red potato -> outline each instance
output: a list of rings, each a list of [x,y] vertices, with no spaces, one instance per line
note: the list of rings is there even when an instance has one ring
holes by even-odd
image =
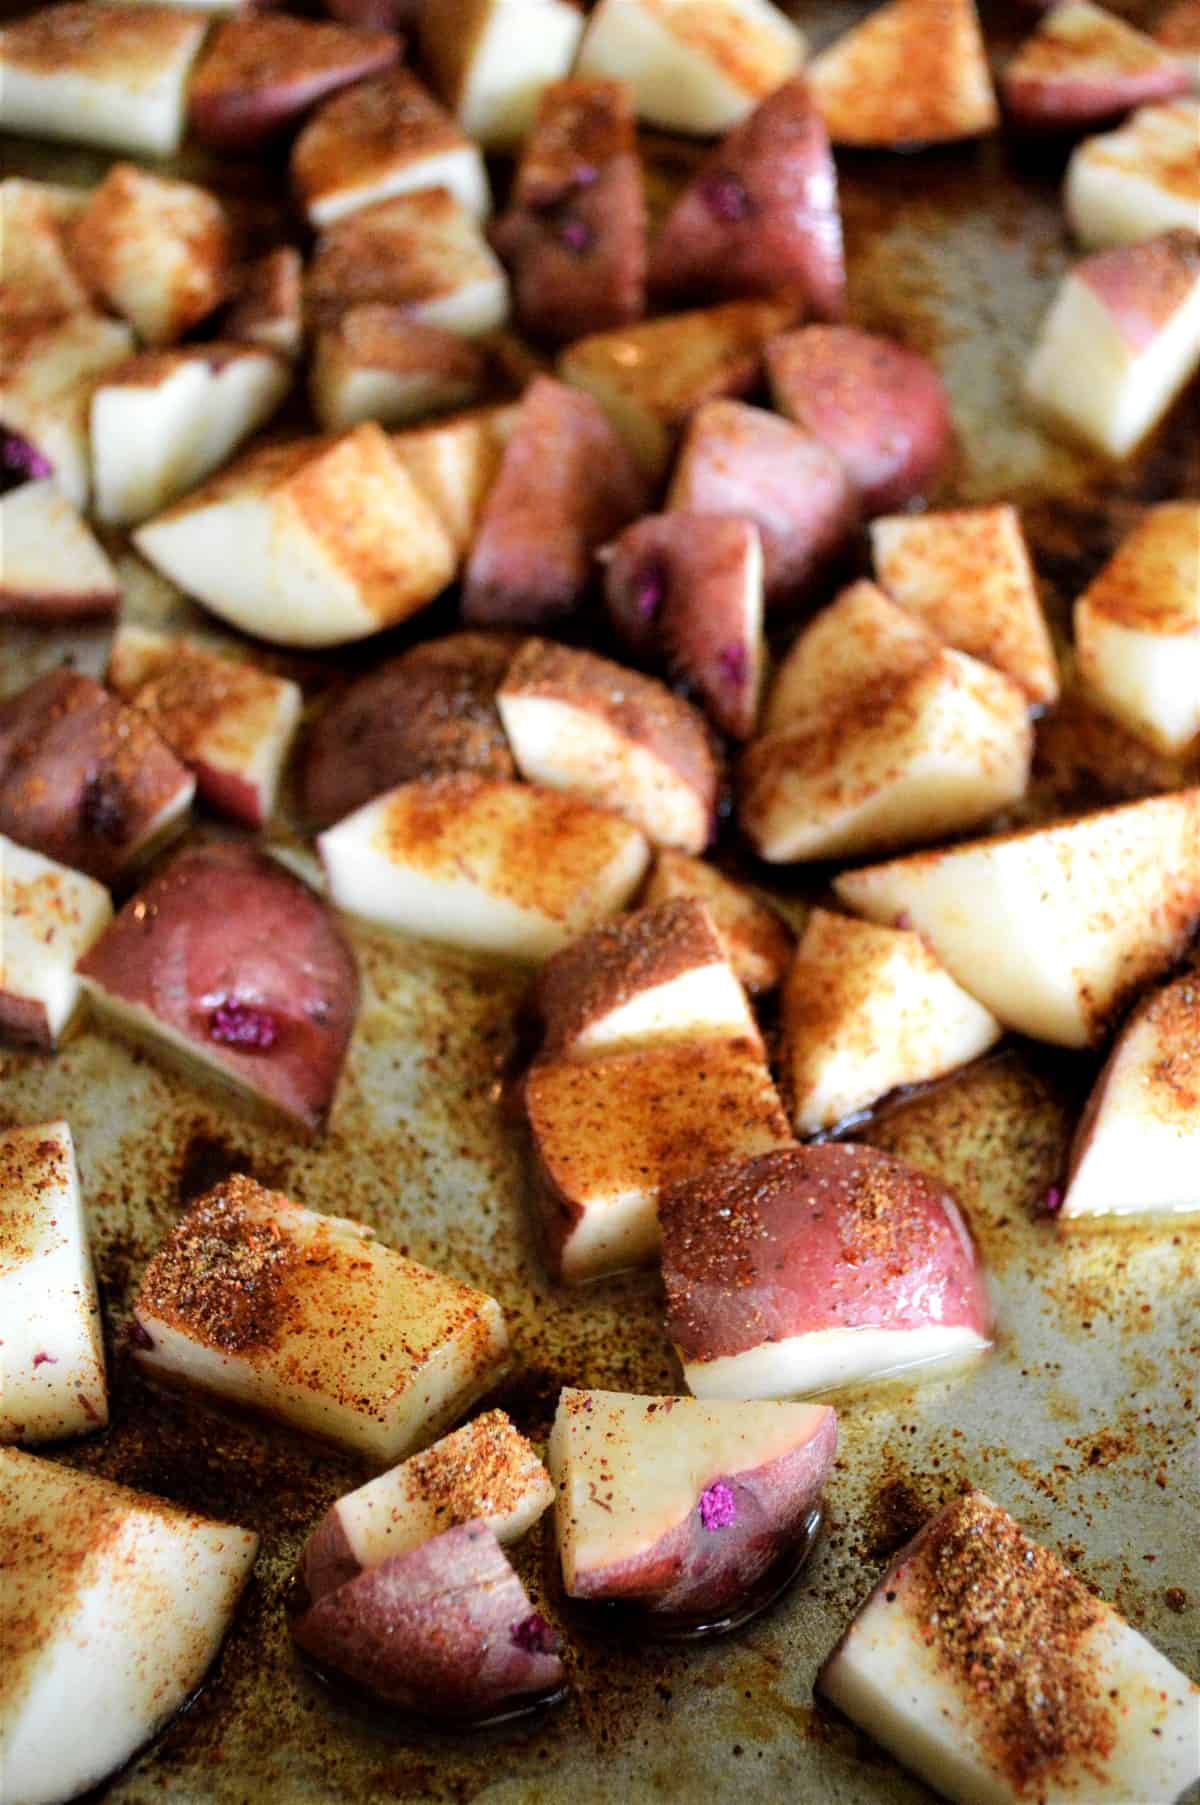
[[[659,1201],[668,1330],[680,1353],[688,1386],[697,1397],[784,1398],[982,1350],[989,1335],[989,1300],[970,1236],[951,1193],[906,1163],[869,1147],[828,1143],[776,1152],[712,1170],[676,1186]]]
[[[596,400],[549,377],[536,377],[525,393],[496,477],[485,504],[465,575],[462,609],[464,619],[474,625],[541,626],[572,612],[592,585],[594,551],[645,509],[646,486],[626,448]]]
[[[836,453],[858,491],[867,516],[899,508],[928,491],[948,458],[955,436],[948,395],[935,369],[923,358],[894,341],[847,326],[812,325],[782,335],[768,343],[766,361],[773,398],[779,411]]]
[[[654,245],[651,260],[651,286],[659,295],[676,296],[791,298],[823,319],[841,319],[846,312],[845,267],[836,173],[826,131],[803,78],[797,77],[774,92],[710,154],[669,214]]]
[[[741,984],[753,995],[768,992],[779,984],[790,962],[794,939],[786,922],[751,890],[704,861],[669,849],[660,849],[641,901],[647,907],[672,899],[691,898],[705,903],[728,959]]]
[[[807,70],[811,91],[834,145],[903,150],[975,137],[994,130],[1000,121],[984,41],[973,0],[887,0],[815,58]]]
[[[757,524],[763,542],[765,592],[768,605],[803,593],[844,547],[858,519],[858,501],[839,458],[817,439],[767,411],[735,401],[717,400],[700,407],[689,422],[668,495],[668,507],[708,514],[743,515]]]
[[[246,265],[236,280],[234,297],[221,323],[221,335],[224,339],[252,343],[293,359],[299,356],[303,339],[302,294],[302,259],[296,247],[281,246]]]
[[[306,1130],[318,1129],[332,1101],[358,1007],[358,980],[353,958],[330,911],[309,889],[270,858],[245,844],[215,843],[183,851],[126,906],[79,967],[95,1007],[119,1030],[220,1076],[237,1091]]]
[[[11,488],[0,499],[0,618],[55,622],[116,613],[121,601],[121,587],[114,567],[86,524],[52,479],[43,478]]]
[[[478,1721],[509,1712],[557,1692],[564,1680],[559,1639],[534,1608],[488,1524],[478,1520],[451,1529],[405,1554],[395,1556],[325,1595],[293,1623],[294,1640],[319,1666],[347,1678],[363,1691],[416,1717],[449,1722]]]
[[[558,343],[629,324],[645,311],[646,216],[641,165],[636,150],[633,114],[628,90],[618,82],[573,79],[553,84],[543,90],[534,127],[517,169],[511,206],[493,230],[493,243],[511,271],[517,320],[533,338]]]
[[[335,322],[318,332],[310,374],[310,396],[316,418],[325,431],[343,430],[370,419],[386,427],[397,427],[477,401],[487,386],[487,360],[473,344],[446,328],[413,320],[403,308],[376,304],[348,308]]]
[[[511,780],[517,771],[496,707],[495,695],[520,642],[518,636],[500,633],[466,632],[418,645],[350,685],[321,713],[309,738],[301,776],[303,813],[317,827],[327,826],[401,783],[450,771],[470,771],[489,778]]]
[[[1103,123],[1144,104],[1186,93],[1192,82],[1187,66],[1148,36],[1091,0],[1066,0],[1049,11],[1004,69],[1000,84],[1006,108],[1014,123],[1032,129],[1078,129]]]
[[[268,142],[320,100],[342,88],[389,67],[399,56],[402,42],[389,31],[360,31],[347,26],[299,18],[283,13],[252,13],[220,23],[214,32],[194,74],[189,91],[189,120],[193,134],[206,144],[222,150],[251,150]]]
[[[195,780],[160,738],[145,715],[117,700],[93,679],[59,667],[0,704],[0,831],[57,861],[109,883],[152,849],[185,816],[194,795]]]
[[[837,1447],[837,1420],[830,1407],[785,1403],[702,1402],[688,1397],[635,1397],[610,1392],[564,1389],[559,1401],[548,1456],[557,1490],[556,1522],[565,1589],[570,1597],[634,1601],[660,1616],[678,1619],[744,1617],[762,1597],[762,1585],[789,1551],[802,1553],[809,1542],[822,1489]]]
[[[735,739],[748,739],[755,730],[766,658],[763,631],[763,557],[760,533],[753,523],[741,517],[700,514],[681,509],[635,522],[608,550],[605,574],[606,603],[613,624],[632,649],[646,656],[660,651],[674,675],[692,691],[718,728]]]

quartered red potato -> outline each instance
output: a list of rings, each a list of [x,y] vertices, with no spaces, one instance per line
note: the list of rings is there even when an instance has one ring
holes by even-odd
[[[1200,1136],[1200,33],[1195,0],[981,7],[959,0],[781,7],[776,0],[213,0],[204,12],[157,2],[16,0],[0,41],[0,1045],[0,1801],[289,1805],[388,1798],[844,1805],[1180,1805],[1200,1781],[1193,1377]]]

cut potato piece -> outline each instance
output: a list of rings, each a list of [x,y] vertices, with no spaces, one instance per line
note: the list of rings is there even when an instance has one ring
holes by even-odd
[[[1136,991],[1179,959],[1200,922],[1200,790],[1191,789],[1102,810],[1091,815],[841,874],[834,886],[844,903],[873,920],[891,924],[901,915],[928,943],[956,980],[1010,1028],[1060,1045],[1082,1047],[1102,1039],[1108,1023]]]
[[[666,1188],[720,1163],[792,1145],[792,1137],[756,1034],[753,1039],[699,1038],[587,1060],[535,1063],[525,1082],[525,1105],[532,1141],[537,1199],[542,1215],[547,1256],[555,1273],[570,1284],[651,1262],[659,1249],[658,1202]]]
[[[647,907],[678,898],[693,898],[705,904],[724,951],[738,979],[752,995],[769,991],[779,984],[790,960],[793,943],[791,933],[781,917],[751,890],[700,859],[661,848],[642,898]]]
[[[500,468],[504,449],[519,414],[515,403],[482,408],[417,429],[395,434],[390,441],[395,456],[441,521],[461,558],[465,557],[473,543],[485,501]]]
[[[623,908],[643,877],[650,854],[643,835],[616,816],[559,792],[462,773],[407,783],[367,805],[320,836],[318,844],[335,904],[367,919],[426,938],[531,961],[545,959],[585,929]]]
[[[721,397],[742,395],[753,388],[761,372],[765,343],[796,316],[792,304],[763,301],[740,301],[639,323],[625,329],[585,337],[563,352],[558,367],[564,381],[591,394],[598,401],[649,477],[655,481],[665,473],[682,427],[700,404]]]
[[[766,733],[744,751],[740,769],[740,821],[761,856],[771,862],[830,857],[919,840],[974,825],[1021,797],[1028,781],[1033,742],[1024,696],[1006,677],[960,652],[949,650],[868,584],[854,585],[805,629],[785,662],[769,703]]]
[[[545,1031],[541,1058],[577,1059],[688,1040],[707,1035],[756,1040],[759,1031],[744,992],[724,954],[713,923],[703,902],[684,898],[645,908],[595,928],[558,954],[542,969],[537,997]]]
[[[88,191],[11,177],[0,182],[0,302],[6,318],[51,318],[89,310],[91,299],[67,253],[67,230],[87,202]]]
[[[5,1548],[5,1583],[0,1588],[0,1643],[5,1649],[5,1687],[0,1703],[0,1741],[4,1745],[4,1796],[23,1805],[54,1805],[88,1791],[124,1765],[195,1694],[216,1654],[254,1563],[259,1539],[252,1533],[55,1462],[9,1449],[0,1451],[0,1532]],[[70,1699],[70,1733],[64,1733],[63,1698]]]
[[[505,325],[510,307],[505,271],[482,234],[477,220],[445,186],[400,195],[346,216],[322,234],[304,280],[306,309],[315,325],[329,324],[350,307],[375,301],[405,308],[417,321],[474,337]]]
[[[487,173],[478,147],[407,69],[397,69],[355,86],[327,101],[299,135],[291,154],[291,178],[297,197],[313,225],[323,230],[345,215],[404,193],[443,188],[471,215],[482,220],[491,210]]]
[[[416,321],[400,307],[371,304],[348,308],[334,324],[319,331],[310,373],[310,393],[317,420],[326,431],[343,430],[369,419],[386,426],[400,426],[434,413],[464,406],[479,398],[487,382],[486,362],[479,350],[455,333]]]
[[[156,346],[175,342],[224,301],[231,285],[232,253],[230,230],[224,208],[209,192],[192,184],[153,176],[129,163],[117,163],[92,194],[71,235],[72,255],[83,277],[114,311],[129,321],[141,339]]]
[[[520,773],[531,781],[575,795],[620,814],[643,830],[652,842],[699,854],[712,836],[718,799],[719,769],[703,716],[661,683],[591,653],[532,638],[517,653],[498,692],[497,704]]]
[[[1005,672],[1035,704],[1054,702],[1059,694],[1058,669],[1050,634],[1040,603],[1035,574],[1017,510],[1009,504],[877,519],[870,524],[871,544],[877,580],[890,597],[953,646]]]
[[[431,601],[451,580],[458,558],[443,525],[391,452],[386,436],[376,424],[366,423],[332,439],[306,439],[268,446],[252,452],[134,533],[136,547],[173,582],[237,627],[275,643],[296,646],[330,646],[356,640],[408,617]],[[229,560],[228,546],[238,547],[237,560]]]
[[[783,1089],[797,1135],[808,1136],[832,1128],[870,1107],[895,1088],[938,1078],[982,1054],[999,1039],[1003,1029],[993,1016],[955,983],[917,934],[814,909],[799,943],[782,992]]]
[[[314,1601],[354,1577],[416,1547],[455,1526],[482,1519],[502,1545],[520,1540],[553,1502],[555,1488],[533,1448],[501,1410],[491,1410],[338,1500],[323,1518],[305,1546],[300,1569],[309,1595]]]
[[[623,81],[629,85],[639,118],[661,128],[704,136],[721,134],[739,123],[759,102],[783,84],[804,62],[807,46],[802,32],[768,0],[719,0],[700,8],[686,0],[601,0],[590,16],[578,59],[578,73]]]
[[[1170,6],[1158,18],[1151,33],[1154,39],[1182,61],[1189,70],[1194,88],[1200,89],[1200,0],[1176,0],[1176,4]]]
[[[742,1612],[776,1561],[806,1544],[837,1443],[836,1415],[830,1407],[783,1403],[704,1403],[689,1397],[648,1397],[564,1388],[559,1400],[548,1455],[557,1488],[556,1529],[565,1591],[576,1598],[631,1599],[667,1616],[720,1618]]]
[[[53,1440],[104,1426],[109,1419],[102,1328],[73,1141],[66,1121],[0,1131],[0,1310],[5,1324],[3,1358],[4,1389],[0,1399],[0,1442]]]
[[[189,117],[193,133],[204,142],[222,150],[252,150],[270,141],[311,107],[339,89],[379,72],[397,59],[402,45],[392,32],[358,30],[338,24],[279,13],[250,12],[245,16],[227,21],[215,30],[189,87]]]
[[[465,573],[462,606],[464,620],[479,626],[541,626],[570,613],[584,600],[595,579],[594,554],[645,507],[646,488],[630,455],[594,399],[549,377],[536,376],[526,389],[507,437],[499,469],[486,498]]]
[[[380,1462],[393,1462],[455,1420],[502,1375],[509,1350],[503,1314],[495,1300],[451,1277],[418,1265],[380,1243],[361,1224],[311,1211],[237,1173],[192,1204],[148,1266],[134,1303],[134,1355],[142,1369],[172,1385],[198,1389],[253,1408]]]
[[[1183,751],[1200,731],[1200,504],[1180,501],[1152,507],[1075,604],[1074,623],[1079,673],[1094,698],[1137,736],[1167,754]]]
[[[1000,121],[985,46],[973,0],[887,0],[814,60],[808,72],[812,92],[834,145],[905,150],[977,136],[994,130]]]
[[[1191,971],[1144,999],[1122,1030],[1090,1098],[1076,1136],[1061,1212],[1064,1217],[1144,1213],[1179,1213],[1200,1210],[1200,975]]]
[[[22,484],[0,496],[0,618],[22,618],[34,621],[59,621],[115,612],[122,595],[115,570],[97,540],[51,478]]]
[[[971,1238],[952,1194],[931,1176],[871,1147],[832,1143],[778,1151],[700,1170],[665,1194],[660,1205],[668,1332],[677,1347],[688,1388],[699,1398],[785,1398],[874,1380],[896,1372],[978,1354],[988,1345],[990,1315],[986,1287]]]
[[[302,259],[294,246],[280,246],[244,266],[235,280],[234,297],[222,320],[222,334],[225,339],[254,344],[295,361],[300,354],[303,341],[302,284]]]
[[[1140,242],[1174,228],[1194,228],[1200,217],[1200,102],[1181,99],[1174,102],[1143,107],[1120,129],[1086,141],[1073,152],[1068,168],[1064,196],[1067,218],[1075,238],[1089,251]]]
[[[1073,436],[1116,459],[1125,458],[1157,424],[1200,366],[1200,232],[1176,230],[1136,244],[1096,253],[1081,262],[1066,276],[1044,321],[1026,375],[1025,392],[1035,411]]]
[[[1020,1805],[1030,1798],[1087,1800],[1087,1805],[1170,1805],[1200,1774],[1200,1691],[1052,1553],[1029,1540],[1006,1512],[976,1490],[947,1504],[906,1547],[876,1587],[821,1670],[816,1688],[944,1797],[961,1805]]]
[[[275,412],[292,384],[288,364],[271,352],[227,342],[207,342],[202,345],[142,354],[104,374],[91,393],[90,423],[95,512],[105,523],[137,524],[175,501],[225,462],[235,449]]]
[[[108,891],[96,881],[0,835],[0,1038],[48,1051],[57,1046],[73,1025],[83,995],[75,964],[102,935],[113,915]]]
[[[162,738],[195,773],[199,794],[217,809],[252,827],[262,827],[272,817],[285,761],[300,718],[303,699],[298,685],[207,649],[200,643],[132,626],[119,626],[111,648],[108,678],[111,687],[147,715]]]
[[[1155,41],[1106,8],[1085,0],[1068,0],[1051,8],[1006,66],[1000,82],[1006,107],[1014,122],[1032,128],[1079,128],[1102,122],[1151,101],[1168,99],[1187,91],[1191,79],[1185,66]]]
[[[168,5],[99,3],[95,0],[69,0],[37,11],[0,31],[0,130],[94,145],[125,153],[167,157],[178,151],[185,132],[187,80],[207,28],[207,21]]]
[[[134,348],[133,334],[126,325],[83,312],[60,320],[0,318],[0,425],[27,441],[50,468],[27,468],[29,476],[53,476],[64,497],[77,509],[86,507],[90,489],[89,403],[93,386],[102,373],[129,358]]]
[[[421,49],[438,94],[457,116],[468,136],[487,150],[509,150],[528,135],[543,88],[569,74],[584,27],[582,11],[568,0],[423,0],[419,22]]]

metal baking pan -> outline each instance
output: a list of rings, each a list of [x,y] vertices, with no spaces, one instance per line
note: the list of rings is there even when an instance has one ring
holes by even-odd
[[[0,1123],[67,1116],[76,1136],[104,1303],[113,1402],[108,1432],[54,1449],[54,1456],[259,1530],[264,1549],[234,1630],[201,1693],[162,1737],[102,1792],[111,1805],[363,1805],[382,1799],[553,1805],[646,1801],[910,1805],[933,1796],[811,1695],[816,1669],[892,1553],[925,1515],[969,1479],[1055,1547],[1183,1668],[1195,1671],[1200,1640],[1200,1481],[1196,1429],[1200,1233],[1186,1224],[1064,1232],[1041,1212],[1095,1061],[1012,1043],[951,1081],[887,1107],[859,1133],[943,1175],[956,1189],[986,1256],[1000,1330],[995,1351],[969,1371],[846,1399],[824,1537],[793,1591],[744,1631],[708,1645],[658,1646],[568,1617],[571,1697],[546,1719],[465,1738],[416,1736],[327,1694],[293,1657],[283,1606],[302,1538],[328,1503],[363,1476],[353,1463],[274,1429],[148,1388],[125,1350],[128,1307],[145,1261],[188,1198],[231,1169],[245,1169],[313,1208],[360,1217],[415,1258],[458,1274],[501,1298],[515,1341],[516,1371],[497,1398],[532,1436],[545,1436],[562,1382],[660,1393],[681,1388],[652,1275],[568,1293],[546,1281],[530,1224],[521,1155],[504,1103],[525,973],[352,928],[365,982],[363,1012],[328,1133],[312,1147],[257,1125],[102,1035],[85,1030],[55,1058],[0,1053]],[[1057,195],[1062,162],[1017,154],[1000,140],[912,158],[845,157],[840,164],[855,320],[896,333],[934,357],[952,389],[961,447],[948,498],[1019,502],[1060,635],[1073,598],[1148,501],[1200,494],[1200,394],[1184,399],[1154,442],[1126,467],[1108,470],[1047,439],[1020,411],[1018,381],[1036,326],[1070,257]],[[1042,728],[1030,816],[1173,786],[1197,775],[1153,759],[1069,699]],[[283,183],[269,164],[206,161],[189,152],[176,167],[226,194],[255,235],[281,236]],[[0,694],[64,657],[99,673],[108,647],[103,629],[52,635],[8,627],[0,641]],[[83,151],[0,140],[9,172],[94,181],[105,165]],[[819,46],[864,8],[814,6],[802,21]],[[536,1536],[524,1554],[531,1584],[556,1612],[551,1562]],[[1024,24],[998,5],[987,25],[997,51]],[[342,668],[336,658],[305,661],[302,675],[317,690]]]

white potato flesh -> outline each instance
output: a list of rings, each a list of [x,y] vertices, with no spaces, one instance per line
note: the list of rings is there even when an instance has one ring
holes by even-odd
[[[0,338],[4,369],[0,377],[0,423],[30,441],[51,463],[53,476],[64,496],[79,510],[86,507],[91,486],[90,447],[88,424],[90,397],[95,381],[109,369],[130,358],[135,342],[128,325],[85,312],[55,321],[5,322]]]
[[[584,1029],[571,1050],[571,1057],[590,1057],[596,1054],[712,1034],[753,1038],[758,1032],[743,989],[729,965],[722,960],[699,966],[627,1001]]]
[[[590,926],[623,908],[641,881],[650,857],[644,835],[617,817],[574,798],[528,785],[462,776],[408,783],[368,804],[318,837],[318,846],[328,878],[331,898],[339,907],[401,932],[530,961],[542,960]]]
[[[29,1039],[54,1047],[73,1023],[82,996],[75,965],[99,938],[112,918],[112,904],[106,888],[93,879],[23,847],[0,834],[0,1020],[29,1017]]]
[[[1124,1027],[1085,1112],[1062,1205],[1063,1218],[1136,1213],[1182,1213],[1200,1210],[1200,974],[1191,971],[1146,999]]]
[[[1010,1516],[978,1492],[949,1505],[908,1547],[873,1592],[818,1675],[818,1690],[945,1798],[963,1805],[1021,1805],[1035,1795],[1045,1805],[1170,1805],[1200,1774],[1200,1691],[1106,1603],[1092,1596],[1058,1558],[1021,1536]],[[1040,1724],[1039,1707],[1051,1698],[1071,1701],[1048,1725],[1044,1755],[1027,1726]],[[941,1560],[958,1570],[947,1579],[930,1578],[937,1538],[946,1526],[950,1531]],[[990,1690],[978,1683],[979,1666],[965,1673],[975,1648],[987,1654],[997,1682]],[[1055,1637],[1051,1624],[1078,1620],[1079,1631]],[[1006,1709],[1006,1679],[1015,1703]]]
[[[499,468],[502,454],[516,417],[515,403],[477,409],[458,417],[393,435],[390,442],[395,456],[440,519],[460,555],[465,555],[473,542],[482,507]]]
[[[121,593],[116,573],[107,555],[82,518],[52,478],[22,484],[0,497],[0,618],[9,610],[32,614],[43,611],[47,617],[117,608]]]
[[[999,111],[991,79],[986,46],[973,0],[891,0],[877,7],[813,60],[809,73],[810,88],[834,145],[905,149],[976,136],[996,129]]]
[[[1150,509],[1075,604],[1074,621],[1078,666],[1085,685],[1104,708],[1138,736],[1167,754],[1181,752],[1200,732],[1200,503],[1165,503]]]
[[[1180,956],[1200,919],[1200,789],[1162,795],[1064,822],[842,873],[833,887],[850,908],[878,922],[903,923],[921,933],[958,983],[1012,1029],[1059,1045],[1083,1047],[1102,1035],[1107,1018],[1137,983],[1150,980]]]
[[[792,937],[781,916],[756,893],[703,861],[664,849],[658,853],[653,872],[642,899],[646,906],[684,897],[703,902],[709,912],[725,954],[740,983],[753,995],[772,990],[782,978],[792,951]]]
[[[1003,505],[882,517],[870,523],[871,546],[877,580],[891,598],[954,647],[1005,672],[1036,705],[1053,702],[1060,692],[1057,664],[1018,510]]]
[[[1026,373],[1025,393],[1037,415],[1116,460],[1127,457],[1162,418],[1200,365],[1200,260],[1193,279],[1169,317],[1137,339],[1131,338],[1111,307],[1078,271],[1067,275],[1044,321]]]
[[[468,135],[485,150],[510,150],[529,134],[544,87],[570,74],[584,26],[582,11],[566,0],[429,0],[419,16],[421,47],[442,99],[453,109]]]
[[[556,1490],[556,1528],[565,1589],[570,1596],[588,1588],[580,1584],[655,1546],[694,1511],[703,1492],[713,1483],[767,1467],[802,1448],[828,1428],[829,1407],[800,1403],[705,1403],[693,1397],[644,1397],[608,1391],[563,1388],[549,1442],[548,1461]]]
[[[374,1240],[372,1232],[355,1223],[307,1210],[237,1175],[192,1206],[149,1266],[133,1306],[139,1329],[135,1356],[145,1371],[174,1386],[191,1387],[252,1408],[380,1462],[393,1462],[445,1428],[498,1380],[507,1363],[508,1343],[503,1313],[497,1301],[455,1279],[421,1266]],[[242,1272],[251,1269],[265,1244],[273,1249],[257,1312],[250,1321],[236,1311]],[[227,1267],[213,1275],[204,1265],[204,1250],[215,1234],[232,1250]]]
[[[765,733],[825,716],[852,696],[877,697],[885,680],[892,684],[926,666],[941,648],[938,635],[891,600],[875,584],[860,580],[842,591],[831,605],[819,611],[798,635],[776,671],[763,713]]]
[[[45,1441],[87,1432],[107,1424],[108,1408],[102,1328],[73,1141],[68,1123],[59,1121],[0,1132],[0,1319],[5,1324],[0,1359],[0,1442]]]
[[[182,589],[241,630],[285,646],[328,646],[356,640],[416,611],[441,591],[453,577],[457,556],[441,523],[392,454],[379,426],[366,423],[335,439],[298,441],[253,452],[173,507],[140,526],[133,535],[138,551]]]
[[[706,1399],[786,1399],[868,1382],[922,1367],[966,1360],[988,1348],[988,1339],[967,1326],[934,1326],[904,1329],[862,1328],[818,1330],[765,1343],[738,1353],[700,1361],[680,1356],[685,1381],[693,1395]]]
[[[68,257],[66,230],[87,203],[88,191],[14,177],[0,181],[0,293],[8,317],[32,317],[89,310],[92,299]]]
[[[206,21],[160,5],[97,5],[94,0],[69,0],[0,31],[0,129],[147,156],[170,156],[178,150],[184,136],[188,77],[206,32]]]
[[[602,0],[589,17],[578,60],[578,74],[624,81],[629,86],[638,118],[665,129],[705,136],[728,132],[803,64],[808,49],[802,32],[768,0],[718,0],[701,10],[687,0]]]
[[[1139,242],[1176,227],[1196,229],[1200,219],[1200,101],[1180,100],[1141,108],[1120,129],[1085,140],[1071,155],[1063,198],[1068,221],[1075,238],[1089,250]]]
[[[508,275],[487,240],[476,217],[445,186],[403,193],[337,220],[320,239],[307,276],[310,304],[326,313],[360,301],[377,300],[403,307],[414,320],[471,338],[503,328],[510,314]],[[344,292],[359,265],[388,270],[387,289],[356,297]]]
[[[107,524],[135,525],[166,507],[223,464],[239,445],[274,413],[292,384],[287,362],[265,351],[209,343],[202,347],[142,357],[102,378],[92,395],[90,417],[91,447],[96,514]]]
[[[1001,1037],[1002,1025],[951,978],[918,934],[813,909],[784,984],[782,1002],[784,1090],[798,1136],[830,1129],[871,1105],[896,1088],[937,1078],[981,1055]]]
[[[231,234],[225,209],[211,192],[194,184],[155,176],[128,162],[118,162],[94,192],[73,234],[73,252],[83,275],[111,310],[127,320],[142,341],[154,347],[174,343],[226,299],[232,276]]]
[[[322,229],[355,211],[407,193],[439,187],[452,194],[470,215],[485,220],[491,209],[490,187],[482,157],[477,146],[465,142],[460,148],[423,154],[418,147],[387,169],[360,183],[333,188],[310,201],[307,214],[314,226]]]
[[[0,1530],[6,1551],[5,1582],[0,1589],[0,1643],[6,1654],[5,1686],[0,1694],[0,1743],[4,1747],[3,1786],[6,1805],[56,1805],[96,1786],[154,1736],[199,1686],[222,1641],[256,1557],[259,1539],[252,1532],[190,1513],[171,1503],[10,1448],[0,1451]],[[69,1701],[69,1734],[64,1730],[64,1701]]]

